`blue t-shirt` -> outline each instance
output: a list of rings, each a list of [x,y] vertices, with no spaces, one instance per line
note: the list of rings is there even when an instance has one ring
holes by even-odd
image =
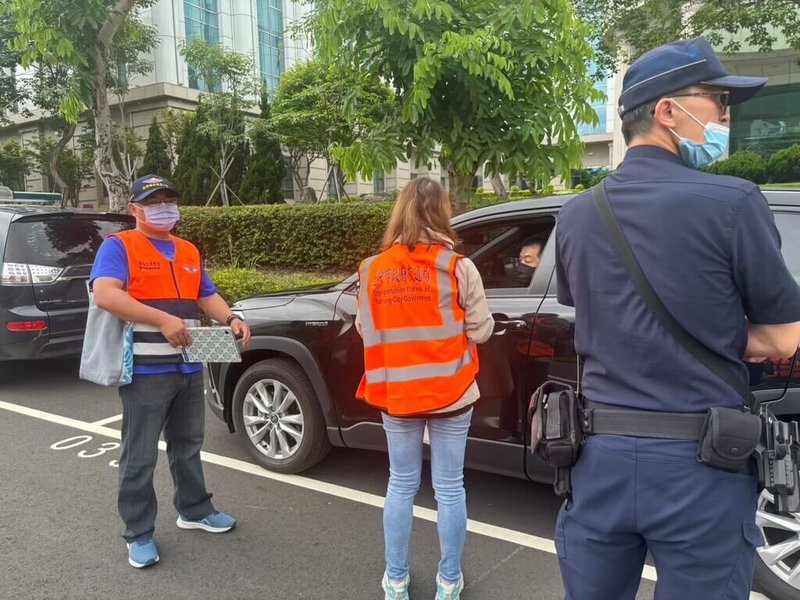
[[[659,297],[677,320],[702,343],[722,357],[747,381],[749,375],[743,359],[747,343],[747,320],[756,324],[779,324],[800,321],[800,288],[786,266],[780,250],[780,237],[767,201],[754,183],[738,178],[718,176],[687,168],[678,156],[654,146],[631,147],[619,168],[606,179],[608,199],[643,270]],[[574,198],[563,207],[558,221],[556,266],[559,303],[576,307],[575,348],[584,361],[583,392],[589,400],[650,410],[681,412],[703,412],[713,406],[741,407],[742,398],[687,351],[665,330],[640,297],[615,253],[596,211],[589,191]]]
[[[119,280],[127,284],[129,276],[127,253],[123,243],[119,238],[109,237],[101,244],[95,259],[90,277],[90,283],[99,277],[111,277]],[[177,364],[155,365],[134,365],[134,374],[142,375],[149,374],[159,374],[176,372],[185,373],[194,373],[202,370],[202,363],[178,363]],[[170,261],[174,260],[175,254],[175,243],[171,240],[148,239],[162,255]],[[203,265],[199,295],[200,299],[217,293],[217,289]]]

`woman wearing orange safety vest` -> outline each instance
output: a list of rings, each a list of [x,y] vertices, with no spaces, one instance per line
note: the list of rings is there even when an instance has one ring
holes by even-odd
[[[381,583],[387,600],[407,600],[409,583],[408,549],[413,519],[413,504],[421,479],[424,432],[426,425],[430,436],[432,477],[438,508],[438,527],[441,555],[437,577],[437,600],[457,600],[465,584],[460,565],[466,534],[467,517],[463,473],[466,441],[474,404],[480,396],[475,378],[478,371],[477,344],[488,340],[493,328],[479,272],[471,261],[453,251],[455,234],[450,225],[451,208],[448,193],[439,183],[425,177],[411,181],[400,193],[384,236],[382,252],[363,261],[360,267],[359,311],[356,323],[364,342],[365,373],[356,396],[381,410],[389,450],[390,474],[384,510],[384,525],[386,569]]]

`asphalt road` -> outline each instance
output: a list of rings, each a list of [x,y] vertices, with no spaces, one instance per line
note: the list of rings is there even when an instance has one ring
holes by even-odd
[[[0,599],[162,599],[361,600],[383,598],[378,584],[383,571],[381,505],[388,473],[386,456],[373,452],[336,450],[320,465],[301,476],[279,476],[254,465],[236,439],[211,413],[206,416],[205,475],[216,506],[238,517],[238,527],[224,536],[177,529],[172,501],[172,482],[162,450],[155,478],[160,506],[156,534],[161,560],[157,566],[140,571],[129,567],[116,506],[116,481],[121,407],[115,391],[79,381],[75,360],[0,365]],[[466,478],[470,524],[463,564],[467,584],[461,599],[554,600],[564,598],[551,536],[559,503],[550,486],[468,471]],[[410,557],[412,573],[411,598],[434,598],[438,554],[433,495],[428,477],[418,497]],[[638,598],[653,598],[653,570],[647,567]]]

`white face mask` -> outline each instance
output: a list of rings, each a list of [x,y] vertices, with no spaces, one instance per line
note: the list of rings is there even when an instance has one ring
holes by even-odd
[[[153,230],[161,232],[168,232],[172,230],[180,219],[180,214],[176,203],[163,203],[149,206],[143,206],[145,218],[145,224]]]

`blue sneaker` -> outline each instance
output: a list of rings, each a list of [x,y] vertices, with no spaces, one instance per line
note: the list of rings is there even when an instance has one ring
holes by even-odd
[[[455,583],[447,582],[441,578],[440,574],[437,573],[436,581],[437,585],[437,591],[435,600],[460,600],[460,594],[464,588],[464,580],[462,574]]]
[[[384,600],[409,600],[408,590],[410,582],[410,576],[408,573],[403,580],[399,580],[390,579],[385,572],[382,581],[382,588],[385,594]]]
[[[177,520],[177,526],[182,529],[200,529],[212,533],[223,533],[232,529],[236,524],[236,519],[224,512],[214,511],[203,519],[196,521],[192,521],[179,516]]]
[[[158,550],[154,541],[151,537],[147,539],[139,540],[127,544],[130,565],[136,568],[144,568],[156,564],[159,560]]]

